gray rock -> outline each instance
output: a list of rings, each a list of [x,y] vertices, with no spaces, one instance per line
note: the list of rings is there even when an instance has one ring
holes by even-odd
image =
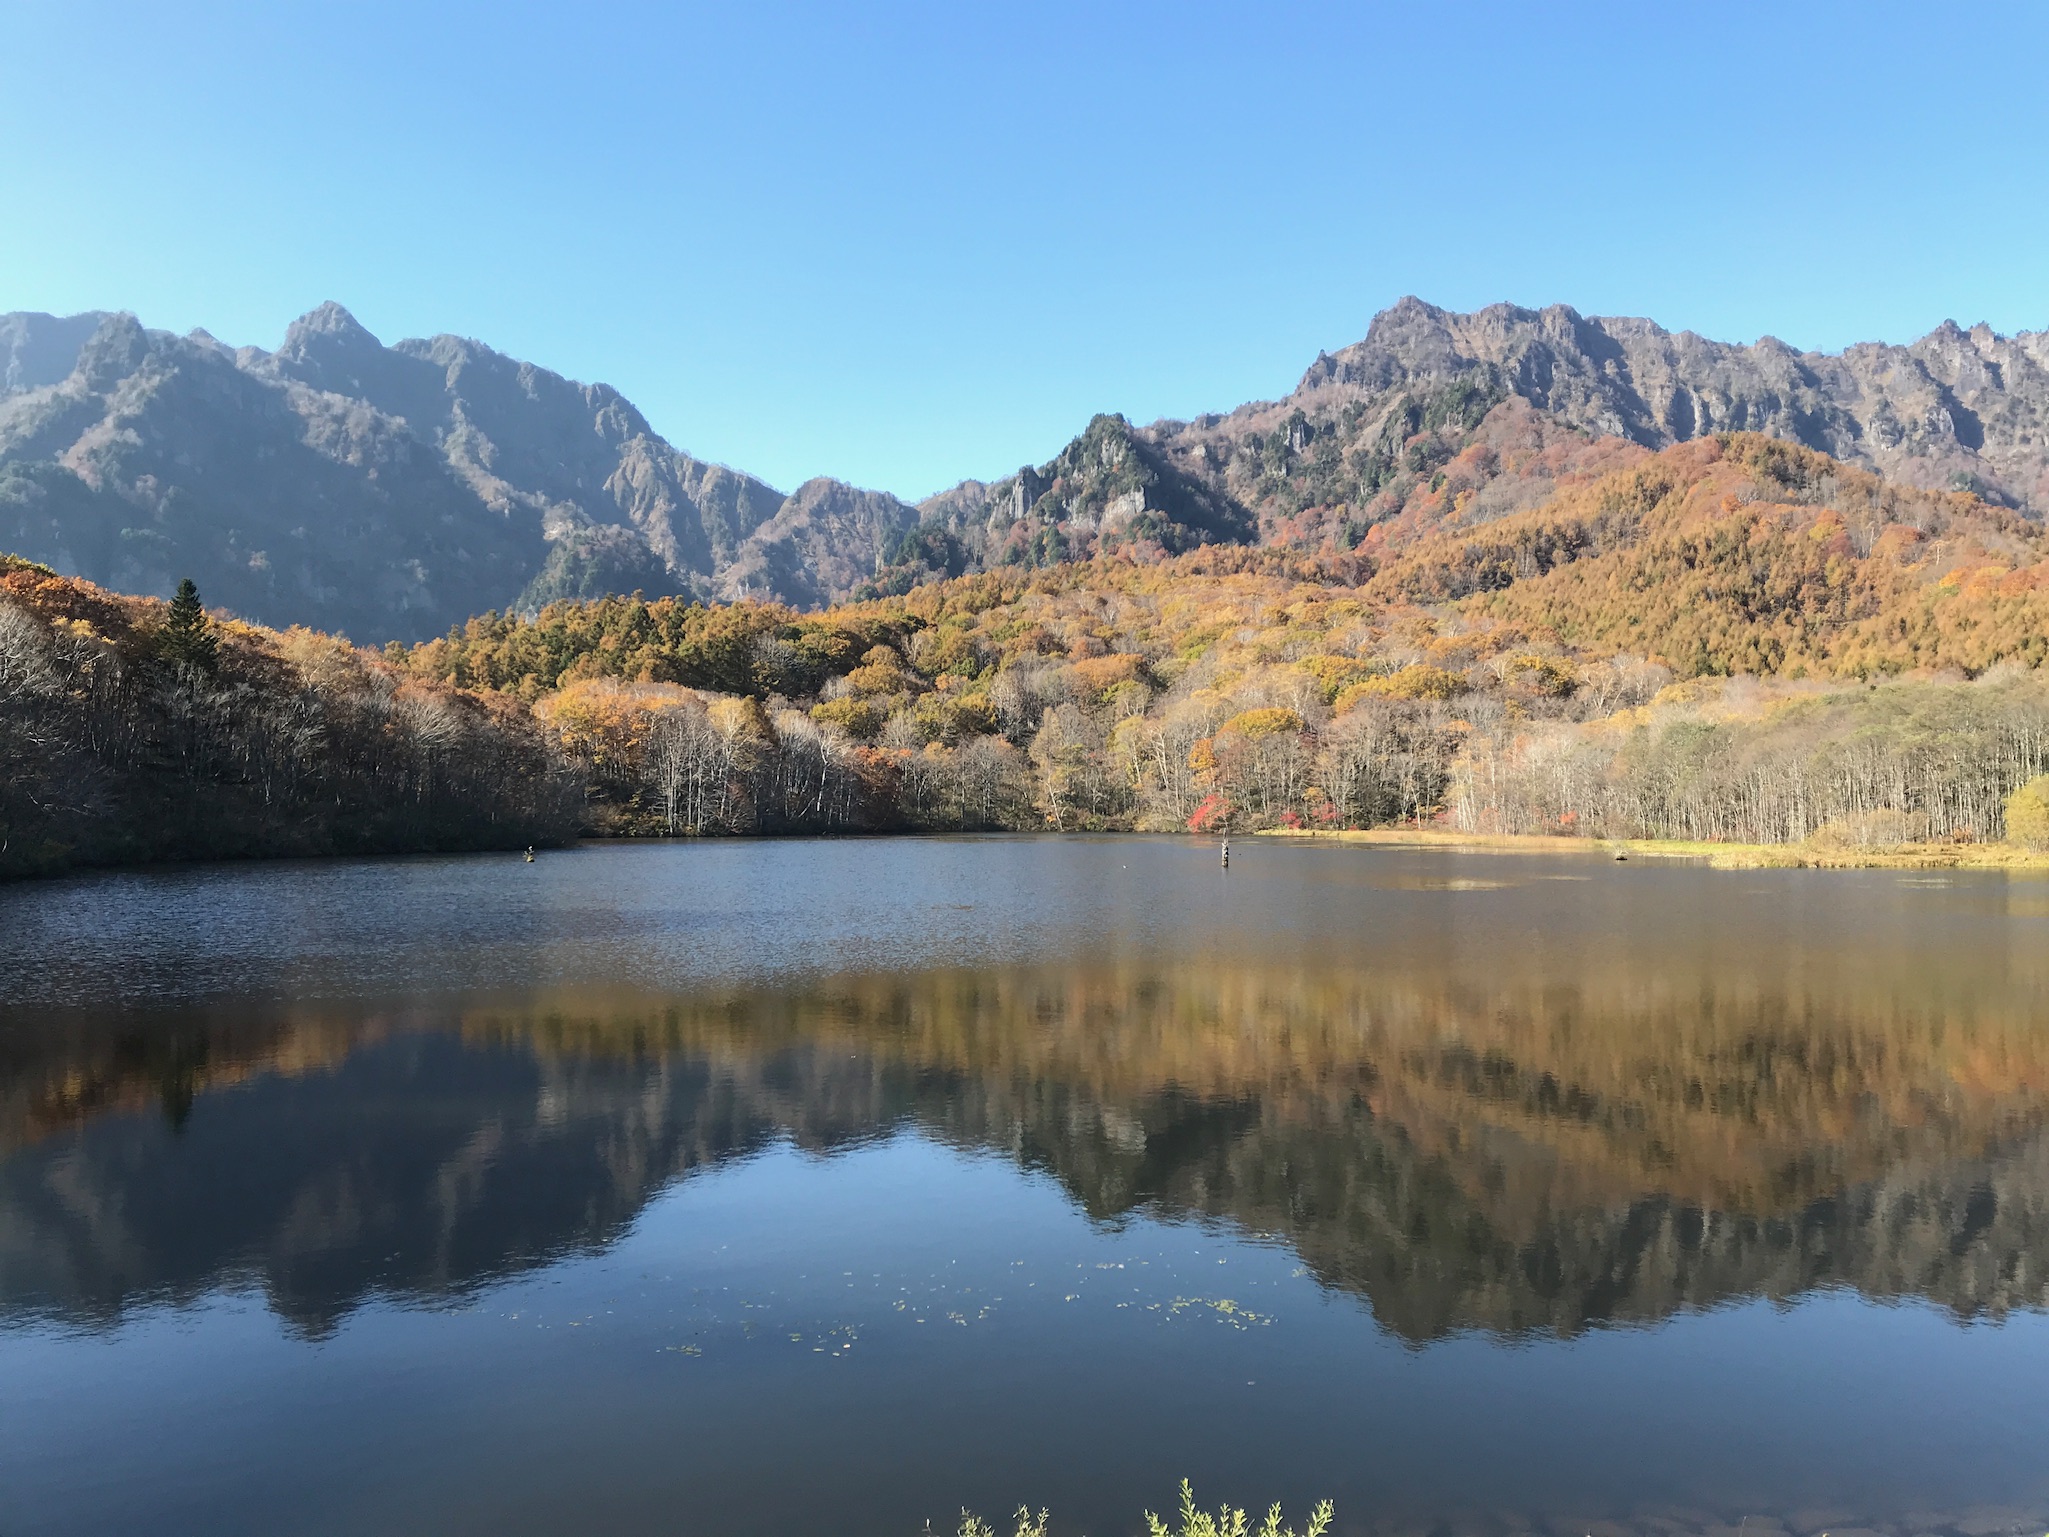
[[[1289,402],[1299,408],[1317,408],[1480,374],[1498,378],[1508,391],[1578,427],[1656,448],[1721,431],[1760,431],[1787,438],[1914,485],[1939,489],[1970,487],[2013,505],[2049,512],[2049,331],[2001,337],[1982,324],[1966,331],[1949,321],[1909,346],[1863,343],[1837,354],[1799,352],[1770,336],[1746,347],[1667,331],[1647,319],[1584,317],[1563,304],[1534,311],[1503,304],[1460,315],[1408,297],[1375,318],[1366,340],[1316,361]]]
[[[144,328],[132,315],[0,316],[0,548],[122,590],[162,594],[190,575],[210,604],[268,624],[305,623],[371,641],[423,639],[486,609],[637,589],[708,597],[737,590],[810,606],[842,596],[875,566],[877,533],[915,520],[896,499],[818,480],[771,531],[788,498],[759,480],[678,452],[610,386],[581,384],[462,338],[443,336],[386,346],[332,302],[295,321],[278,350],[228,349],[202,331],[184,338]],[[861,509],[810,539],[797,538],[824,502]],[[787,559],[741,553],[755,536],[797,542]]]

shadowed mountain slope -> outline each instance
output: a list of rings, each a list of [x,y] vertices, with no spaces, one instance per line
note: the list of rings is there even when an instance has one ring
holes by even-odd
[[[216,603],[261,622],[310,624],[372,641],[421,638],[481,611],[633,589],[710,598],[747,590],[727,573],[783,569],[748,543],[784,508],[784,495],[760,481],[675,451],[615,389],[578,383],[451,335],[384,346],[339,306],[327,303],[294,323],[277,352],[226,348],[201,331],[184,338],[145,329],[131,315],[0,318],[6,389],[0,396],[0,546],[108,586],[159,595],[189,574]],[[835,589],[807,564],[770,595],[811,603]],[[894,498],[842,490],[881,505],[872,515],[887,525]],[[836,570],[846,541],[829,541]]]
[[[1114,553],[1155,560],[1214,543],[1256,543],[1260,529],[1243,505],[1204,476],[1176,465],[1121,416],[1100,415],[1052,461],[992,484],[970,481],[921,503],[924,523],[892,552],[892,567],[866,589],[870,593],[901,592],[922,577],[1004,565],[1042,566]]]
[[[108,317],[103,312],[88,312],[67,317],[57,317],[37,312],[17,312],[0,316],[0,398],[20,392],[59,383],[69,374],[87,340]]]

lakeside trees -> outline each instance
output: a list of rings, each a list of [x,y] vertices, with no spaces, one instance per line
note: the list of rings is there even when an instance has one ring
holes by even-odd
[[[1447,798],[1452,821],[1464,830],[1519,833],[1570,830],[1613,836],[1759,843],[1832,842],[1867,847],[1933,840],[1976,842],[2005,837],[2015,790],[2049,766],[2049,691],[2039,674],[2004,669],[1977,682],[1894,683],[1847,690],[1768,686],[1749,680],[1682,685],[1662,691],[1652,705],[1592,723],[1521,727],[1504,721],[1471,736],[1452,765]]]
[[[679,835],[869,831],[896,828],[991,830],[1032,825],[1035,814],[1026,756],[1002,736],[970,735],[956,744],[915,741],[897,731],[889,741],[861,742],[832,720],[775,699],[769,709],[752,697],[710,694],[669,684],[585,680],[541,702],[536,712],[569,760],[586,776],[590,793],[587,815],[595,830],[606,833]]]
[[[763,604],[712,610],[626,598],[552,607],[531,619],[492,615],[410,654],[407,666],[447,680],[494,678],[519,691],[567,679],[541,710],[569,720],[602,695],[619,719],[611,739],[578,749],[605,772],[616,829],[735,831],[876,827],[1229,828],[1445,825],[1476,831],[1793,842],[1817,836],[1865,846],[1926,838],[1999,839],[2013,790],[2048,765],[2042,661],[2049,575],[2041,530],[1969,498],[1903,490],[1767,439],[1692,444],[1568,491],[1544,509],[1414,541],[1360,586],[1300,558],[1212,549],[1160,566],[1108,561],[956,579],[810,616]],[[705,744],[685,768],[634,746],[668,712],[675,732]],[[751,703],[745,753],[706,724],[723,701]],[[764,793],[785,778],[805,793]],[[729,786],[706,803],[698,783]]]

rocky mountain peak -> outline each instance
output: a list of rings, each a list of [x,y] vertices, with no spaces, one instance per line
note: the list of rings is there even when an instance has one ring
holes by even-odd
[[[283,372],[319,387],[341,389],[359,385],[362,371],[383,358],[385,351],[380,341],[339,304],[330,300],[292,322],[273,360]]]
[[[1654,448],[1724,431],[1753,430],[1781,436],[1914,484],[1937,489],[1969,489],[1998,502],[2049,514],[2049,332],[2002,338],[1982,323],[1967,330],[1949,319],[1911,345],[1863,344],[1834,354],[1801,350],[1769,334],[1748,345],[1717,342],[1635,317],[1589,317],[1561,303],[1537,311],[1503,303],[1462,315],[1407,296],[1374,318],[1365,340],[1317,359],[1287,402],[1242,408],[1232,418],[1262,432],[1292,409],[1310,419],[1347,409],[1372,411],[1400,395],[1427,395],[1465,379],[1496,385],[1572,427]]]
[[[141,367],[150,352],[150,337],[135,315],[125,312],[107,315],[79,352],[73,373],[88,387],[97,392],[105,392]]]
[[[1414,295],[1404,295],[1372,318],[1365,341],[1369,344],[1386,340],[1389,335],[1422,326],[1442,325],[1450,313]]]
[[[288,327],[285,348],[312,338],[339,338],[358,345],[380,345],[375,337],[340,303],[330,300],[305,313]]]
[[[262,622],[311,624],[368,641],[421,638],[485,610],[629,590],[710,597],[731,589],[813,606],[846,594],[917,515],[894,498],[820,480],[778,521],[787,498],[764,482],[681,454],[614,388],[582,383],[449,334],[387,348],[343,306],[329,301],[295,320],[275,352],[146,330],[134,316],[0,316],[0,368],[12,361],[15,386],[0,392],[0,546],[122,591],[165,592],[190,575],[214,605]]]

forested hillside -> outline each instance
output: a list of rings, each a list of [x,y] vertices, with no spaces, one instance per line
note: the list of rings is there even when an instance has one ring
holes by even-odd
[[[1636,456],[1603,474],[1566,473],[1542,505],[1472,525],[1441,518],[1342,556],[1210,544],[1165,561],[1115,556],[959,576],[815,613],[759,601],[709,606],[673,597],[554,602],[531,616],[489,612],[428,643],[368,653],[316,634],[210,621],[219,651],[195,662],[160,603],[120,598],[15,563],[0,598],[9,775],[9,867],[183,853],[514,844],[568,833],[669,834],[967,828],[1312,829],[1385,825],[1867,847],[2049,835],[2049,735],[2049,539],[2035,522],[1966,494],[1910,490],[1763,435],[1729,435]],[[1442,463],[1439,495],[1464,496],[1464,454]]]
[[[1783,842],[1818,836],[1861,844],[2002,837],[2006,797],[2049,765],[2049,696],[2041,670],[2049,621],[2049,546],[2036,524],[1965,494],[1908,490],[1767,437],[1738,435],[1682,445],[1562,490],[1537,510],[1404,541],[1381,561],[1212,546],[1163,563],[1118,558],[952,578],[811,616],[768,604],[717,608],[627,599],[482,618],[405,656],[416,674],[527,697],[592,775],[600,826],[660,830],[889,826],[1189,828],[1410,825]]]
[[[174,604],[116,596],[13,558],[0,558],[0,875],[34,874],[80,864],[265,855],[511,847],[573,836],[582,815],[581,787],[521,701],[465,692],[410,676],[345,643],[304,629],[281,633],[206,618],[194,596]]]

